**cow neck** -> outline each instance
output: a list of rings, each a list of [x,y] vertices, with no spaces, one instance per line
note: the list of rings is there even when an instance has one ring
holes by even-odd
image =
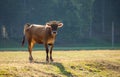
[[[53,38],[56,38],[56,34],[51,34]]]

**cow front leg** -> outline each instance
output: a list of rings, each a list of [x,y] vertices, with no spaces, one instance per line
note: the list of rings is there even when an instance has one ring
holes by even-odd
[[[49,57],[48,53],[49,53],[48,45],[46,44],[45,43],[46,55],[46,62],[49,62]]]
[[[52,57],[52,50],[54,46],[52,45],[54,44],[50,45],[50,59],[52,63],[54,61]]]

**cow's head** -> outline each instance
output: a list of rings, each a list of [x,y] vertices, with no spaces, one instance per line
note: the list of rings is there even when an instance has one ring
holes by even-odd
[[[57,29],[63,26],[63,23],[62,23],[58,21],[51,21],[45,24],[47,25],[45,26],[50,27],[51,31],[51,34],[57,34]]]

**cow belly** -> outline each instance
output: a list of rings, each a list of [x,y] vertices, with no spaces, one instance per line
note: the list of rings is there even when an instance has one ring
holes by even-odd
[[[39,44],[43,44],[43,41],[40,39],[34,39],[35,42]]]
[[[40,40],[35,42],[39,43],[37,44],[42,44],[44,43]]]

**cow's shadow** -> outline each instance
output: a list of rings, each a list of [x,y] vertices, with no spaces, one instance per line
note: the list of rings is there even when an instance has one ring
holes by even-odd
[[[40,62],[34,61],[34,63],[41,64],[46,64],[56,66],[60,71],[60,72],[68,77],[73,77],[72,73],[67,71],[63,65],[61,64],[63,63],[56,62],[48,63],[44,62]]]

